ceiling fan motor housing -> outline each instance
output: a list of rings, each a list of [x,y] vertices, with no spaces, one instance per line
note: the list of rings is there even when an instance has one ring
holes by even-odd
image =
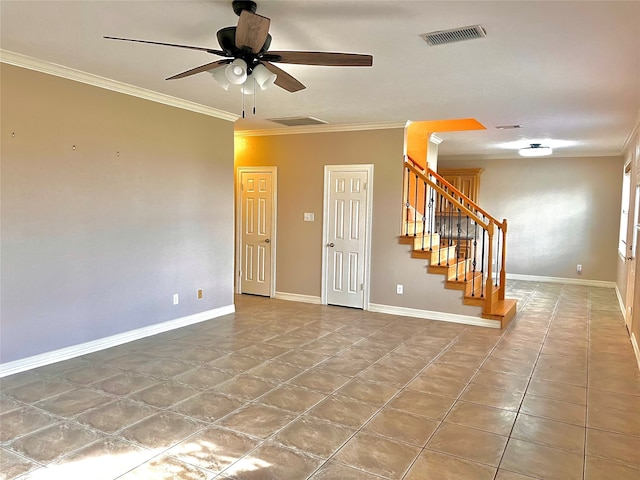
[[[240,16],[242,11],[247,10],[251,12],[251,13],[255,13],[257,9],[257,5],[254,1],[246,0],[234,0],[232,3],[232,7],[236,15]]]

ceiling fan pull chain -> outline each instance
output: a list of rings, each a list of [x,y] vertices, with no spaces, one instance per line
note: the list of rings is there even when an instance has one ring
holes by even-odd
[[[253,114],[255,117],[256,113],[256,89],[257,85],[256,84],[256,80],[254,76],[252,74],[253,80]]]
[[[244,93],[241,88],[242,104],[242,117],[244,120],[245,116],[245,97]]]

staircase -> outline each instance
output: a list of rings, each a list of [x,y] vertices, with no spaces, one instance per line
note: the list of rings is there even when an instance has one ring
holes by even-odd
[[[507,220],[498,221],[431,169],[420,167],[407,155],[404,164],[403,189],[403,222],[400,242],[412,245],[411,257],[428,261],[428,274],[445,275],[445,288],[462,291],[462,304],[481,307],[481,318],[499,321],[503,329],[516,314],[517,300],[505,299],[506,276],[505,272]]]

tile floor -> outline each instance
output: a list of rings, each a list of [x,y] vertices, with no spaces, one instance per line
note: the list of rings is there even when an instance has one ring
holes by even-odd
[[[246,296],[237,297],[237,313],[0,380],[0,479],[191,479],[356,479],[497,479],[620,480],[640,478],[640,375],[613,289],[511,281],[509,296],[519,298],[519,315],[505,331]]]

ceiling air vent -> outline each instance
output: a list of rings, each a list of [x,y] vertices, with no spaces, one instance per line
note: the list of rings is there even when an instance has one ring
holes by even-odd
[[[447,30],[435,31],[419,35],[429,46],[434,46],[452,43],[462,41],[476,39],[486,37],[486,32],[482,26],[478,25],[462,27]]]
[[[274,118],[268,119],[269,121],[281,124],[287,126],[307,126],[312,125],[327,124],[328,122],[312,117],[288,117],[286,118]]]

